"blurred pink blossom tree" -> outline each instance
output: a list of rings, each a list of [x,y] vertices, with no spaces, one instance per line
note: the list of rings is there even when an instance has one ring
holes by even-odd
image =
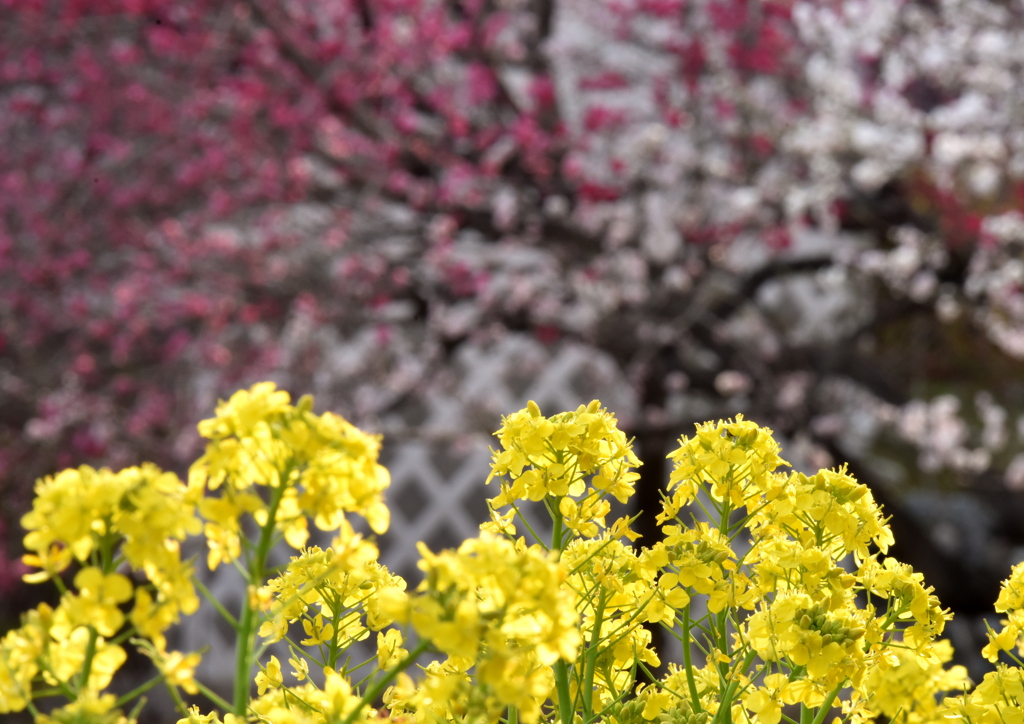
[[[118,466],[146,459],[177,469],[198,449],[193,423],[235,387],[268,375],[295,389],[313,387],[322,400],[366,424],[430,386],[456,349],[514,334],[580,342],[613,356],[633,383],[641,412],[631,424],[655,480],[666,442],[697,418],[743,412],[793,439],[795,447],[819,465],[840,453],[871,474],[870,460],[889,454],[913,482],[914,467],[1005,496],[1024,485],[1024,458],[1016,456],[1024,394],[1018,383],[1024,351],[1024,135],[1021,131],[1024,13],[988,0],[687,0],[186,0],[0,0],[0,433],[0,491],[12,530],[33,479],[63,466],[88,463]]]

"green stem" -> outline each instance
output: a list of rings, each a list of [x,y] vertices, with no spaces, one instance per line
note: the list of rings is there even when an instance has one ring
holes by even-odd
[[[153,678],[118,698],[115,703],[115,708],[121,708],[126,704],[160,683],[165,678],[162,674]]]
[[[218,707],[223,711],[228,711],[232,708],[231,703],[221,697],[198,680],[194,681],[201,694],[203,694],[213,705]]]
[[[717,647],[720,652],[728,656],[727,614],[725,610],[716,614],[716,629]],[[721,676],[725,677],[728,673],[728,664],[721,662],[718,667]]]
[[[552,543],[551,549],[561,552],[562,539],[563,533],[563,520],[559,510],[556,499],[549,499],[549,509],[552,513],[553,522]]]
[[[188,716],[188,708],[182,698],[177,686],[173,685],[164,678],[168,692],[173,700],[179,713]]]
[[[400,662],[383,677],[372,686],[363,696],[355,708],[344,720],[343,724],[352,724],[366,705],[370,704],[378,698],[395,678],[418,658],[430,645],[430,640],[423,640]]]
[[[583,712],[584,721],[589,721],[592,715],[592,703],[593,687],[600,640],[600,632],[603,622],[603,616],[606,603],[606,591],[602,589],[595,615],[595,623],[591,635],[591,641],[586,653],[582,688]]]
[[[40,712],[31,699],[26,700],[26,707],[33,717],[33,721],[37,721],[41,716]]]
[[[731,715],[732,702],[735,697],[739,682],[739,678],[734,678],[726,688],[722,696],[720,706],[715,718],[713,724],[731,724],[732,720]],[[747,653],[739,670],[746,673],[757,654],[752,650]]]
[[[554,665],[554,669],[558,701],[559,716],[564,724],[573,724],[573,706],[570,691],[568,666],[566,662],[560,659]],[[561,553],[563,529],[563,520],[555,498],[550,497],[545,501],[553,521],[553,525],[551,549]]]
[[[558,719],[564,724],[573,724],[574,714],[570,692],[568,666],[564,660],[559,659],[554,666],[556,686],[558,697]]]
[[[206,600],[210,602],[218,612],[237,632],[239,624],[237,620],[216,597],[200,579],[198,575],[192,575],[192,581]]]
[[[513,499],[509,504],[515,512],[515,516],[526,528],[536,542],[542,546],[546,546],[546,544],[534,530]],[[515,538],[514,534],[511,539]]]
[[[697,691],[692,661],[690,633],[691,624],[690,621],[690,604],[689,603],[683,608],[682,637],[682,644],[684,663],[688,687],[691,698],[691,706],[696,713],[702,712],[699,695]]]
[[[890,612],[880,625],[880,627],[883,631],[888,629],[888,627],[898,620],[900,615],[909,608],[909,605],[904,605]]]
[[[255,612],[247,599],[243,604],[239,631],[236,646],[236,669],[234,685],[232,710],[236,716],[244,717],[248,706],[249,686],[249,674],[251,667],[251,654],[254,636],[254,626]],[[245,595],[248,600],[248,592]]]
[[[834,701],[845,684],[845,680],[844,682],[836,686],[829,694],[822,703],[817,714],[814,718],[811,724],[822,724],[825,718],[832,707]]]
[[[281,485],[272,489],[271,499],[267,514],[267,518],[261,529],[254,557],[248,572],[248,588],[245,594],[237,630],[235,679],[234,683],[233,712],[237,717],[245,717],[248,707],[250,691],[250,674],[253,662],[253,654],[256,630],[257,613],[250,596],[251,592],[263,582],[266,562],[272,544],[276,521],[276,512],[282,499],[291,471],[286,471],[281,477]]]
[[[147,702],[147,698],[143,697],[138,701],[129,714],[127,721],[132,722],[137,722],[139,714]]]
[[[728,537],[730,525],[729,520],[732,511],[732,507],[729,500],[723,500],[721,509],[720,510],[720,515],[719,530],[724,536]]]
[[[91,668],[96,651],[96,642],[98,637],[98,633],[91,625],[89,628],[89,638],[81,671],[79,688],[88,688],[88,684],[91,672]]]

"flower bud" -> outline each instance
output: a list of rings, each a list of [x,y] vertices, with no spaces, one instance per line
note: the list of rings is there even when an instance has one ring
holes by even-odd
[[[756,441],[758,434],[758,430],[755,428],[740,430],[735,436],[738,443],[744,446],[750,446]]]

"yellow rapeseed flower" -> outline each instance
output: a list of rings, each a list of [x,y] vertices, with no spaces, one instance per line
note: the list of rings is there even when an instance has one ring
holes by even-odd
[[[550,690],[550,668],[557,660],[574,661],[581,642],[574,597],[563,585],[568,571],[542,549],[483,534],[480,538],[467,540],[458,550],[434,554],[420,544],[425,579],[410,602],[410,620],[417,633],[455,660],[465,661],[465,669],[477,662],[479,682],[489,687],[498,702],[519,707],[523,721],[537,721],[540,703]],[[520,682],[510,688],[509,681]]]
[[[115,573],[104,575],[100,569],[95,567],[88,567],[80,570],[74,578],[74,584],[78,591],[78,595],[66,594],[66,601],[62,601],[61,608],[66,610],[73,625],[92,625],[101,636],[111,637],[120,630],[125,618],[118,605],[132,598],[133,592],[132,584],[125,576]]]
[[[789,464],[779,456],[781,449],[772,436],[772,431],[745,419],[741,415],[732,420],[697,425],[695,436],[681,438],[679,447],[668,456],[674,463],[669,486],[673,492],[658,519],[664,521],[674,518],[680,509],[694,500],[701,486],[708,486],[714,501],[727,502],[734,508],[743,506],[757,492],[766,493],[772,486],[772,474],[778,467]]]
[[[266,666],[256,675],[255,680],[258,690],[260,696],[266,693],[268,688],[280,688],[283,684],[283,679],[279,661],[276,656],[272,655]]]
[[[210,546],[209,567],[238,559],[244,540],[240,538],[239,520],[248,513],[262,528],[270,515],[269,499],[275,500],[273,525],[290,545],[299,549],[308,541],[308,519],[323,531],[336,531],[347,524],[346,514],[355,513],[365,518],[375,533],[385,533],[389,524],[389,512],[383,501],[383,492],[391,482],[387,470],[378,463],[380,438],[363,432],[341,417],[329,412],[317,415],[312,412],[313,400],[308,395],[292,406],[288,393],[277,389],[273,383],[265,382],[234,394],[228,401],[218,403],[215,417],[199,423],[199,433],[208,440],[204,455],[190,468],[189,487],[194,498],[202,497],[204,491],[221,491],[218,497],[205,497],[200,504],[200,511],[207,520],[205,532]]]
[[[1000,651],[1008,651],[1017,646],[1018,652],[1024,655],[1024,563],[1019,563],[1011,569],[1010,576],[1001,583],[1000,592],[994,607],[997,612],[1007,614],[1007,618],[1002,621],[1002,628],[998,631],[990,631],[988,635],[989,641],[982,653],[990,662],[997,662]]]
[[[867,709],[875,716],[882,716],[898,724],[940,724],[946,720],[945,711],[936,697],[961,692],[969,685],[966,669],[962,666],[946,667],[953,655],[953,648],[948,640],[941,640],[932,645],[936,660],[924,666],[915,652],[901,648],[893,648],[896,663],[891,663],[885,658],[880,658],[877,665],[871,667],[864,678],[862,689],[865,695]]]
[[[502,419],[502,427],[495,433],[501,443],[502,451],[493,451],[492,471],[487,482],[496,477],[503,478],[500,494],[490,501],[492,508],[501,508],[515,500],[541,501],[546,497],[583,496],[587,489],[586,479],[591,478],[593,489],[601,496],[608,494],[625,503],[634,492],[634,484],[639,476],[634,470],[641,463],[632,450],[630,442],[618,428],[615,416],[594,400],[589,405],[546,418],[532,400],[527,407]]]
[[[980,684],[971,692],[960,697],[945,699],[943,706],[943,713],[946,721],[962,720],[966,724],[1024,724],[1024,672],[1021,668],[997,665],[996,671],[987,673]]]

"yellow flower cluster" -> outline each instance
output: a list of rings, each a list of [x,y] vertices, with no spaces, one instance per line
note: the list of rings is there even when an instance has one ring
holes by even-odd
[[[191,707],[184,718],[179,719],[178,724],[244,724],[251,721],[278,724],[324,724],[346,721],[365,723],[382,721],[375,709],[364,707],[361,698],[354,690],[350,682],[341,673],[328,668],[324,673],[324,685],[318,686],[310,683],[284,688],[280,684],[270,687],[262,686],[258,697],[251,702],[250,715],[244,718],[227,712],[222,718],[218,713],[201,714],[199,707]],[[276,662],[276,658],[272,657],[271,669]]]
[[[659,589],[671,592],[673,609],[689,603],[690,591],[707,596],[707,609],[713,613],[721,612],[728,605],[750,608],[750,581],[742,571],[737,571],[736,555],[727,536],[717,529],[704,522],[698,522],[688,528],[678,525],[663,525],[664,540],[652,546],[652,555],[665,572],[659,581]]]
[[[574,594],[575,607],[582,615],[582,628],[587,645],[594,658],[593,679],[587,682],[579,671],[574,687],[593,685],[594,691],[588,693],[597,701],[607,705],[615,701],[630,684],[637,661],[652,667],[660,666],[660,660],[652,645],[651,632],[641,624],[655,624],[672,618],[674,597],[669,586],[656,584],[660,569],[655,558],[641,554],[614,537],[600,540],[577,539],[568,545],[560,560],[572,571],[567,583]]]
[[[886,597],[888,605],[885,622],[899,621],[911,624],[902,629],[902,644],[916,653],[923,663],[933,663],[937,656],[932,650],[932,641],[943,632],[946,621],[951,617],[942,608],[931,587],[925,586],[922,574],[916,572],[908,565],[887,557],[880,565],[874,556],[863,563],[858,572],[858,580],[869,597],[874,595]],[[871,639],[880,636],[882,632],[871,631]],[[869,602],[868,609],[873,610],[874,606]]]
[[[349,716],[357,715],[359,723],[377,720],[376,713],[373,709],[363,707],[361,696],[354,691],[350,682],[340,673],[332,669],[326,669],[324,685],[320,686],[309,683],[288,688],[274,687],[254,700],[251,705],[251,720],[281,724],[321,724],[346,721]]]
[[[952,647],[939,639],[949,616],[918,572],[885,554],[894,538],[870,490],[841,468],[809,474],[789,471],[771,431],[743,418],[702,424],[669,455],[675,464],[657,516],[662,539],[637,548],[628,517],[607,524],[613,498],[625,504],[633,493],[640,463],[614,417],[597,402],[546,418],[535,403],[503,419],[490,477],[501,482],[480,536],[437,554],[420,543],[422,583],[412,592],[380,562],[376,543],[355,530],[348,515],[360,515],[378,535],[388,527],[387,472],[377,462],[379,442],[332,413],[314,414],[308,396],[297,403],[269,382],[234,394],[198,427],[208,447],[191,469],[188,484],[150,465],[115,472],[81,467],[39,481],[34,507],[23,519],[31,582],[52,581],[62,592],[57,606],[39,605],[0,640],[0,713],[27,710],[42,724],[72,721],[135,724],[138,709],[126,715],[121,707],[155,683],[165,683],[185,724],[368,724],[372,721],[410,724],[779,724],[795,706],[803,723],[822,724],[831,713],[842,723],[863,724],[882,716],[899,724],[931,724],[956,719],[973,724],[1024,724],[1023,669],[1000,665],[971,692],[963,667],[950,666]],[[210,569],[232,562],[243,574],[247,593],[236,616],[198,586],[237,634],[235,685],[231,702],[205,687],[195,676],[200,654],[166,650],[166,630],[199,606],[192,563],[181,559],[182,542],[204,532]],[[1007,617],[983,652],[992,661],[1024,653],[1024,568],[1021,563],[1004,583],[995,609]],[[121,699],[105,691],[126,659],[126,640],[154,661],[157,676]],[[663,653],[654,647],[653,626],[677,639],[684,658],[656,677]],[[539,540],[520,506],[539,502],[554,521],[550,540]],[[270,548],[282,540],[298,551],[284,567],[269,565]],[[366,662],[353,661],[357,642],[368,642],[375,631],[376,650]],[[335,534],[329,546],[309,546],[310,525]],[[208,698],[215,710],[187,707],[181,693]],[[516,538],[517,518],[534,539]],[[54,697],[65,701],[41,708],[36,700]],[[290,675],[277,657],[286,646]],[[431,650],[441,658],[418,665]]]
[[[958,718],[970,724],[1024,724],[1024,669],[997,664],[996,671],[987,673],[975,689],[961,698],[945,700],[944,705],[947,720]]]
[[[237,560],[241,553],[241,519],[250,514],[262,528],[270,520],[292,548],[301,548],[309,538],[308,519],[323,531],[335,531],[344,525],[347,512],[362,515],[376,534],[387,531],[390,513],[383,501],[383,492],[391,482],[387,470],[378,464],[379,438],[364,433],[339,416],[329,412],[316,416],[312,411],[313,399],[307,396],[292,407],[289,394],[268,381],[239,392],[217,406],[216,416],[199,424],[199,434],[210,441],[203,456],[190,468],[189,491],[200,499],[199,508],[206,521],[205,532],[209,545],[209,567]],[[220,490],[219,498],[203,494]]]
[[[1016,647],[1019,654],[1024,655],[1024,563],[1019,563],[1012,568],[1010,576],[1002,582],[999,595],[994,607],[997,612],[1007,614],[1007,619],[1003,620],[1001,630],[997,632],[991,631],[989,635],[989,642],[984,648],[982,653],[990,662],[997,662],[1000,651],[1010,651]]]
[[[334,665],[339,654],[356,641],[366,640],[370,630],[379,631],[395,619],[386,602],[405,596],[406,581],[391,573],[377,561],[378,551],[375,545],[356,534],[350,534],[340,543],[326,550],[315,547],[302,550],[300,555],[293,558],[283,573],[268,582],[258,594],[259,600],[270,601],[266,618],[258,633],[272,642],[285,637],[291,624],[301,620],[306,638],[300,642],[303,646],[325,646],[330,653],[327,658],[328,665]]]
[[[488,501],[493,511],[519,500],[542,501],[549,497],[557,500],[558,513],[565,516],[567,526],[582,535],[594,537],[604,525],[610,506],[602,499],[609,495],[624,503],[633,495],[635,482],[639,477],[635,470],[640,464],[626,436],[618,429],[615,417],[596,401],[572,411],[545,418],[536,403],[502,419],[502,428],[497,433],[503,450],[493,453],[492,471],[487,483],[496,477],[501,478],[501,493]]]
[[[92,692],[85,692],[76,699],[64,706],[58,707],[48,714],[42,714],[35,718],[36,724],[78,724],[79,722],[89,724],[126,724],[128,720],[116,707],[116,700],[113,694],[96,695]]]
[[[876,560],[893,542],[892,534],[868,487],[859,484],[845,469],[823,470],[813,475],[778,470],[784,463],[770,430],[741,419],[699,425],[695,437],[681,439],[679,449],[669,456],[676,462],[660,516],[666,540],[651,549],[668,555],[667,570],[676,571],[686,596],[677,593],[679,602],[700,594],[706,596],[707,627],[736,626],[739,632],[735,642],[713,634],[708,639],[718,650],[719,690],[727,692],[730,683],[742,684],[747,715],[767,724],[776,724],[786,703],[812,708],[832,706],[840,689],[851,688],[848,710],[857,719],[880,713],[864,687],[865,674],[880,663],[894,668],[898,651],[912,653],[924,668],[943,662],[935,647],[948,616],[914,570],[892,559]],[[754,656],[762,662],[759,684],[732,666],[738,656]],[[711,522],[683,523],[678,514],[691,503],[701,506]],[[738,557],[732,543],[747,535]],[[867,605],[858,607],[858,592],[866,595]],[[741,609],[754,610],[750,616],[737,616]],[[955,677],[937,678],[953,685]]]
[[[56,610],[44,603],[24,616],[22,626],[7,633],[0,642],[0,713],[21,711],[31,703],[37,677],[50,687],[75,687],[77,695],[96,698],[99,692],[110,684],[114,674],[127,659],[124,650],[97,633],[95,628],[74,623],[73,603],[63,600]],[[115,599],[104,599],[103,603],[111,608],[117,605]]]
[[[946,707],[936,699],[941,692],[964,691],[969,685],[966,668],[959,665],[947,667],[953,656],[953,648],[947,640],[941,640],[934,645],[936,660],[923,666],[916,653],[908,649],[894,648],[892,653],[896,658],[887,657],[880,660],[877,665],[870,668],[864,677],[863,690],[871,711],[897,724],[939,724],[948,720]]]
[[[829,555],[839,558],[852,554],[857,561],[868,557],[871,545],[884,553],[893,542],[892,534],[869,489],[850,476],[844,467],[837,470],[823,470],[812,476],[796,473],[785,476],[774,476],[770,489],[762,495],[756,495],[744,502],[753,515],[750,525],[755,539],[776,537],[780,532],[796,540],[804,548],[815,546],[826,549]]]
[[[815,604],[808,594],[787,592],[778,596],[758,610],[750,619],[746,628],[746,634],[751,645],[764,662],[788,660],[793,670],[804,669],[809,680],[799,697],[787,703],[801,702],[809,706],[819,706],[829,690],[848,681],[857,686],[865,674],[865,655],[862,639],[866,631],[863,614],[849,607],[832,612],[825,605]]]
[[[354,533],[345,515],[360,513],[377,533],[386,530],[389,516],[381,494],[390,478],[376,460],[380,442],[334,414],[314,415],[310,397],[292,407],[288,394],[264,382],[218,405],[216,417],[200,423],[200,433],[210,440],[205,453],[192,468],[187,486],[175,476],[148,464],[115,472],[82,466],[39,481],[32,510],[24,516],[26,563],[38,570],[25,576],[28,582],[54,581],[64,593],[57,608],[43,605],[25,615],[22,626],[6,634],[0,643],[0,713],[30,708],[37,714],[33,702],[41,684],[73,701],[51,717],[122,718],[114,698],[99,695],[128,656],[120,644],[131,636],[168,685],[194,695],[201,690],[193,677],[200,655],[166,651],[165,630],[199,606],[192,563],[181,559],[181,542],[204,531],[209,545],[208,566],[240,560],[243,550],[252,588],[241,619],[230,619],[242,638],[250,638],[257,618],[263,617],[262,630],[271,639],[280,638],[290,623],[302,617],[308,641],[327,646],[331,665],[349,643],[390,622],[384,609],[388,589],[402,590],[406,584],[376,563],[377,547]],[[307,549],[285,573],[262,587],[266,557],[278,534],[298,548],[308,537],[308,519],[323,530],[339,532],[331,550]],[[240,535],[245,515],[251,516],[262,532],[256,544]],[[80,565],[66,591],[63,574],[75,561]],[[306,671],[306,659],[299,658],[296,666]],[[144,580],[138,586],[126,573]]]
[[[685,506],[694,501],[701,486],[710,486],[710,494],[716,502],[729,502],[734,509],[743,506],[755,492],[768,493],[774,480],[772,474],[780,465],[789,465],[779,457],[781,449],[768,430],[738,416],[735,422],[731,421],[698,425],[695,436],[681,439],[679,447],[668,456],[675,464],[670,479],[670,488],[674,489],[673,497],[666,501],[663,518],[672,518]]]
[[[421,544],[421,564],[425,579],[409,602],[408,618],[417,634],[429,640],[449,657],[448,661],[456,678],[475,665],[475,678],[484,688],[481,713],[494,722],[497,712],[514,705],[525,722],[536,722],[553,685],[552,664],[575,659],[581,640],[573,596],[563,585],[568,571],[538,546],[529,547],[484,533],[481,537],[465,541],[457,550],[434,554]],[[442,715],[449,703],[432,697],[423,703],[429,711]],[[407,710],[412,704],[391,699],[394,710]]]
[[[135,600],[128,618],[135,631],[149,639],[162,656],[167,654],[164,632],[184,614],[189,615],[198,609],[191,564],[181,559],[181,541],[200,531],[194,500],[178,477],[148,464],[115,472],[82,466],[38,481],[33,509],[23,517],[27,565],[39,569],[24,576],[29,583],[53,579],[64,593],[56,609],[44,604],[25,615],[22,626],[7,633],[0,642],[0,712],[18,711],[30,705],[36,682],[78,693],[76,702],[68,711],[98,712],[114,699],[98,695],[127,658],[124,649],[110,641],[124,630],[127,619],[121,607]],[[72,579],[72,589],[65,590],[61,575],[75,560],[82,565]],[[146,584],[135,587],[128,577],[112,569],[120,565],[145,577]]]
[[[41,569],[25,577],[28,582],[40,582],[63,572],[73,560],[103,564],[121,556],[134,570],[144,572],[155,589],[160,618],[176,622],[178,612],[193,613],[199,603],[191,581],[192,567],[181,559],[180,542],[199,531],[201,522],[195,517],[195,499],[177,477],[150,464],[114,472],[107,469],[96,470],[86,466],[63,471],[55,476],[42,479],[37,485],[33,509],[22,518],[22,525],[28,531],[24,543],[29,552],[24,558],[27,565]],[[142,608],[148,609],[153,600],[147,592]],[[147,619],[156,613],[147,609]]]

